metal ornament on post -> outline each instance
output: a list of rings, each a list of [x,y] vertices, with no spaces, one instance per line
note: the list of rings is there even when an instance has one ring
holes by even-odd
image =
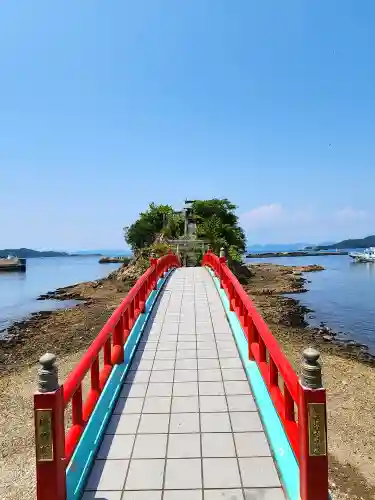
[[[326,393],[322,383],[322,370],[319,362],[320,352],[311,347],[303,351],[300,382],[299,387],[298,422],[299,430],[300,462],[300,490],[301,500],[328,500],[328,464],[327,441],[326,398]]]
[[[38,372],[38,391],[34,395],[35,444],[36,448],[36,474],[37,500],[48,500],[52,498],[59,500],[66,500],[66,478],[65,445],[64,408],[63,390],[58,381],[58,372],[56,364],[56,355],[47,353],[39,359],[40,365]]]

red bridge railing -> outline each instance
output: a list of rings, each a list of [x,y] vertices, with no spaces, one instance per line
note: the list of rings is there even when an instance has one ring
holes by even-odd
[[[235,311],[247,339],[249,360],[255,361],[259,369],[299,465],[300,473],[300,490],[301,500],[328,500],[328,466],[326,432],[326,394],[321,385],[321,378],[320,368],[317,362],[319,355],[315,350],[306,350],[305,376],[300,380],[280,348],[275,338],[258,312],[250,298],[227,265],[224,256],[218,257],[209,250],[203,257],[202,264],[211,268],[220,281],[220,285],[225,291],[229,301],[231,311]]]
[[[40,371],[40,391],[34,395],[34,403],[36,442],[37,500],[66,500],[66,469],[103,389],[114,366],[124,361],[124,346],[131,330],[138,317],[145,309],[145,303],[152,290],[156,289],[157,282],[169,269],[181,266],[177,256],[172,253],[158,259],[151,259],[149,268],[138,280],[101,330],[80,361],[68,376],[63,385],[58,387],[54,363],[55,357],[47,354],[40,360],[45,369]],[[72,408],[72,422],[69,429],[65,432],[64,411],[71,402]],[[89,390],[84,400],[82,386],[85,378],[89,373],[90,377]],[[100,356],[104,360],[100,364]]]

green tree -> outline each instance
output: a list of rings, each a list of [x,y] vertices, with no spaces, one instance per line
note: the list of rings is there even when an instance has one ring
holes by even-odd
[[[212,199],[210,200],[198,200],[193,202],[192,207],[192,211],[197,224],[197,234],[198,238],[206,240],[211,246],[214,252],[218,253],[221,247],[225,247],[229,261],[233,261],[242,262],[242,255],[246,248],[246,240],[244,232],[238,223],[238,218],[235,212],[237,207],[227,199]]]
[[[192,203],[192,214],[197,226],[197,238],[207,241],[215,253],[219,253],[221,247],[225,247],[229,262],[241,262],[246,243],[244,232],[238,223],[238,218],[235,212],[237,207],[227,199],[213,199],[209,200],[197,200]],[[180,214],[176,214],[170,205],[158,205],[151,203],[145,212],[140,213],[139,218],[131,225],[125,228],[125,238],[135,254],[153,245],[158,235],[163,234],[169,239],[179,238],[184,233],[184,217]]]
[[[124,228],[125,239],[135,254],[140,250],[153,244],[158,234],[163,234],[169,238],[177,238],[183,233],[184,223],[182,216],[174,213],[173,208],[168,205],[157,205],[151,202],[148,208],[145,212],[140,213],[139,217],[134,223],[129,226]]]

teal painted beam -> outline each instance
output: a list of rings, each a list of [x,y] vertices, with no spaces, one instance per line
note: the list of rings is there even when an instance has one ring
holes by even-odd
[[[152,291],[145,305],[145,312],[138,317],[131,331],[127,341],[124,347],[124,363],[114,366],[110,375],[86,427],[78,444],[66,471],[67,491],[67,500],[78,500],[80,499],[94,460],[101,443],[105,430],[113,411],[126,375],[139,342],[153,308],[166,280],[172,271],[170,271],[166,276],[158,281],[157,290]]]
[[[259,412],[281,480],[284,490],[289,500],[300,500],[299,471],[299,466],[272,401],[256,362],[248,359],[248,346],[246,338],[239,320],[235,312],[230,311],[229,301],[224,290],[220,288],[220,283],[210,268],[208,270],[214,281],[223,305],[237,345]]]

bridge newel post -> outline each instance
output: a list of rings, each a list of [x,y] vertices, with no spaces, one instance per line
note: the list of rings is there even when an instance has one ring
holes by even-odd
[[[151,253],[150,258],[150,266],[155,268],[152,274],[152,280],[153,284],[152,289],[155,290],[157,289],[157,283],[158,279],[157,274],[157,265],[158,259],[156,258],[154,253]]]
[[[36,452],[36,478],[37,500],[49,500],[53,498],[57,500],[66,500],[66,472],[65,449],[64,406],[63,388],[59,383],[55,355],[47,352],[39,360],[40,366],[38,373],[38,390],[34,395],[35,448]]]
[[[327,438],[326,393],[322,383],[322,370],[319,362],[320,352],[311,347],[304,350],[303,354],[299,387],[298,423],[299,433],[300,475],[300,494],[301,500],[328,500],[328,461]]]
[[[226,258],[225,251],[224,247],[221,247],[219,255],[219,259],[220,265],[219,270],[219,274],[220,288],[223,288],[223,278],[222,265],[226,263]],[[229,300],[231,300],[230,298]]]

